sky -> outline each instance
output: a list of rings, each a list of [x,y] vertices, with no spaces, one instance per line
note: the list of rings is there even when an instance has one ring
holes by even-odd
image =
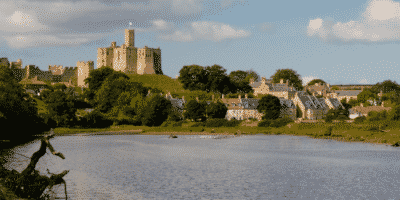
[[[331,84],[374,84],[388,79],[400,83],[399,71],[400,55],[400,2],[392,0],[309,0],[305,1],[291,0],[138,0],[131,1],[109,0],[24,0],[0,0],[0,57],[6,57],[11,61],[22,60],[24,66],[31,64],[47,71],[49,65],[75,66],[78,61],[97,61],[97,48],[110,46],[112,41],[116,41],[118,46],[124,44],[124,29],[135,29],[135,46],[140,48],[146,46],[154,48],[160,47],[162,52],[162,70],[165,75],[175,78],[183,66],[195,64],[203,66],[219,65],[226,69],[228,74],[232,71],[253,69],[262,77],[270,78],[278,69],[293,69],[301,76],[304,85],[313,79],[321,79]]]

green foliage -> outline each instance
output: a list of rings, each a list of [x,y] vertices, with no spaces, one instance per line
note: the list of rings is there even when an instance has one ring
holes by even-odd
[[[324,120],[325,120],[326,123],[332,123],[332,122],[335,118],[335,116],[333,115],[326,115]]]
[[[171,112],[169,114],[167,121],[171,121],[176,122],[181,121],[183,120],[183,116],[182,112],[184,112],[180,109],[175,107],[172,107]]]
[[[382,82],[380,82],[374,85],[371,89],[372,92],[375,93],[379,93],[381,90],[384,94],[392,92],[396,93],[400,93],[400,86],[395,82],[397,81],[386,80]]]
[[[388,118],[389,120],[398,121],[400,120],[400,105],[396,105],[392,107],[388,114]]]
[[[204,127],[206,123],[204,122],[197,122],[192,125],[189,127]]]
[[[95,98],[96,103],[101,112],[108,113],[114,106],[121,105],[126,105],[131,99],[137,95],[143,96],[147,94],[147,89],[140,83],[129,80],[123,77],[119,77],[119,78],[115,80],[111,79],[107,79],[101,87],[97,92]],[[125,94],[123,95],[120,97],[121,94]]]
[[[113,121],[108,119],[107,118],[106,116],[99,111],[97,110],[93,110],[93,111],[82,117],[80,121],[79,125],[85,128],[103,128],[110,127],[113,123]]]
[[[327,130],[325,131],[324,136],[331,136],[332,134],[333,126],[328,126]]]
[[[342,105],[344,106],[345,110],[348,110],[352,108],[352,105],[346,102],[346,99],[345,98],[341,100]]]
[[[227,108],[224,103],[220,102],[215,102],[217,103],[211,102],[210,104],[206,106],[206,115],[210,118],[224,118],[226,115],[228,109]]]
[[[277,128],[285,126],[290,123],[294,121],[293,120],[287,117],[283,118],[279,118],[271,121],[270,125],[268,126]]]
[[[314,79],[307,84],[309,86],[315,85],[315,83],[325,84],[324,85],[327,83],[321,79]]]
[[[279,117],[281,108],[282,108],[279,98],[275,96],[269,94],[264,96],[263,96],[259,102],[259,104],[257,107],[257,111],[264,114],[262,118],[263,119],[276,119]]]
[[[380,112],[374,111],[372,111],[368,112],[368,114],[367,121],[370,122],[377,121],[386,120],[388,116],[388,112],[385,110],[384,110]]]
[[[361,104],[355,99],[350,99],[348,103],[350,106],[355,107],[353,106],[358,106]]]
[[[341,89],[337,86],[333,86],[332,85],[331,90],[336,91],[336,90],[340,90]]]
[[[296,108],[296,118],[300,118],[304,115],[303,114],[299,106],[298,105],[297,103]]]
[[[180,76],[179,74],[178,80],[183,84],[183,88],[186,89],[193,91],[194,90],[203,90],[203,92],[206,88],[206,86],[207,78],[205,68],[201,66],[197,65],[192,65],[190,66],[183,66],[181,70],[179,72]]]
[[[89,77],[84,80],[85,84],[88,84],[89,88],[89,90],[85,93],[87,93],[87,97],[89,101],[92,101],[94,98],[96,93],[101,87],[106,78],[115,72],[111,67],[110,67],[105,66],[91,71],[89,73]]]
[[[250,78],[254,77],[255,76],[249,73],[251,72],[241,71],[243,70],[239,70],[235,71],[232,71],[229,75],[230,80],[233,85],[233,86],[235,89],[230,92],[232,92],[249,93],[253,91],[251,86],[249,84]]]
[[[76,114],[77,109],[74,105],[74,99],[72,95],[62,91],[58,90],[52,92],[50,91],[43,100],[46,104],[46,107],[50,115],[57,124],[57,126],[69,127],[70,126],[76,121],[76,117],[75,112]]]
[[[295,70],[291,69],[278,69],[271,77],[273,82],[275,83],[279,83],[282,78],[284,81],[289,80],[289,84],[293,84],[293,87],[298,91],[304,90],[303,89],[301,76]]]
[[[252,79],[256,82],[260,81],[260,77],[259,74],[252,69],[248,70],[246,70],[247,75],[245,79],[246,81],[250,81],[250,79]]]
[[[271,124],[273,120],[269,119],[265,119],[261,121],[256,125],[259,127],[269,127]]]
[[[225,70],[222,66],[216,65],[212,65],[214,66],[207,66],[205,69],[207,79],[205,91],[210,92],[217,92],[222,94],[226,94],[230,92],[235,91],[234,84],[231,83],[229,78],[226,73],[226,68]],[[248,87],[244,90],[248,92],[249,87]]]
[[[348,116],[342,115],[337,115],[339,116],[335,119],[338,120],[342,120],[340,121],[344,120],[348,120],[350,118]]]
[[[169,121],[167,120],[166,122],[165,120],[161,126],[162,127],[181,127],[183,123],[183,121],[179,121],[177,122],[173,121]]]
[[[362,103],[366,103],[367,101],[368,100],[372,98],[372,99],[376,99],[377,97],[377,95],[373,93],[369,90],[368,89],[364,89],[364,91],[363,91],[357,95],[357,98],[358,102]]]
[[[168,100],[158,95],[154,95],[148,100],[146,109],[145,110],[142,121],[143,125],[148,126],[159,126],[167,119],[172,107],[171,101]]]
[[[360,117],[356,117],[354,120],[354,123],[359,124],[364,122],[367,118],[364,116],[358,116]]]
[[[198,103],[196,100],[191,100],[185,105],[185,110],[187,111],[183,113],[185,118],[194,120],[195,121],[199,119],[203,119],[205,118],[205,114],[206,110],[203,104]]]
[[[241,122],[241,121],[235,119],[231,119],[230,121],[224,118],[216,118],[214,119],[209,119],[205,122],[205,126],[208,127],[234,127],[238,126]]]

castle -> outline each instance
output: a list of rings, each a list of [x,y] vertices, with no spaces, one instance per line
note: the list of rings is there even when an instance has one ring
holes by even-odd
[[[8,58],[0,58],[0,64],[4,64],[10,66],[13,70],[13,74],[16,79],[20,82],[29,82],[29,80],[34,79],[37,81],[42,82],[61,83],[65,84],[68,86],[72,86],[87,87],[84,81],[89,75],[90,71],[94,70],[94,61],[89,61],[85,62],[79,61],[77,63],[77,67],[67,67],[52,65],[54,66],[49,65],[48,71],[43,71],[38,67],[34,65],[28,65],[24,68],[22,68],[22,63],[21,59],[18,59],[17,62],[8,62]]]
[[[116,42],[112,42],[110,47],[98,48],[97,55],[97,68],[100,68],[104,66],[108,66],[112,68],[116,71],[120,71],[129,74],[163,74],[161,67],[161,52],[160,48],[150,48],[146,46],[143,48],[138,48],[134,47],[134,30],[125,29],[125,43],[120,46],[116,46]]]

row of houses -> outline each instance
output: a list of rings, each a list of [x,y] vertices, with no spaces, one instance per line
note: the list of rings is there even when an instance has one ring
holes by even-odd
[[[304,92],[300,91],[296,92],[293,99],[286,99],[282,97],[279,97],[280,102],[282,107],[280,117],[288,117],[296,121],[296,104],[302,112],[301,119],[309,119],[313,120],[318,119],[322,119],[330,109],[335,109],[344,108],[342,104],[337,99],[333,98],[317,98],[314,96],[308,95]],[[229,120],[234,118],[239,120],[252,119],[250,118],[261,120],[263,114],[258,112],[257,108],[260,99],[254,98],[248,98],[246,94],[243,99],[239,94],[239,98],[224,98],[223,94],[220,102],[224,103],[228,110],[225,118]],[[168,93],[165,97],[170,100],[173,106],[182,110],[184,109],[184,105],[186,102],[184,98],[174,98]],[[213,101],[207,101],[208,105]]]

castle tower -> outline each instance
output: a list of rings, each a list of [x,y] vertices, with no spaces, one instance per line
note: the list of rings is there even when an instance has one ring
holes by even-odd
[[[128,47],[134,47],[134,30],[125,29],[125,45]]]
[[[94,70],[94,62],[92,61],[86,61],[88,62],[81,61],[83,62],[79,61],[78,60],[77,65],[78,70],[77,85],[80,87],[84,86],[87,87],[89,86],[85,84],[84,80],[89,76],[89,72],[93,70]]]

